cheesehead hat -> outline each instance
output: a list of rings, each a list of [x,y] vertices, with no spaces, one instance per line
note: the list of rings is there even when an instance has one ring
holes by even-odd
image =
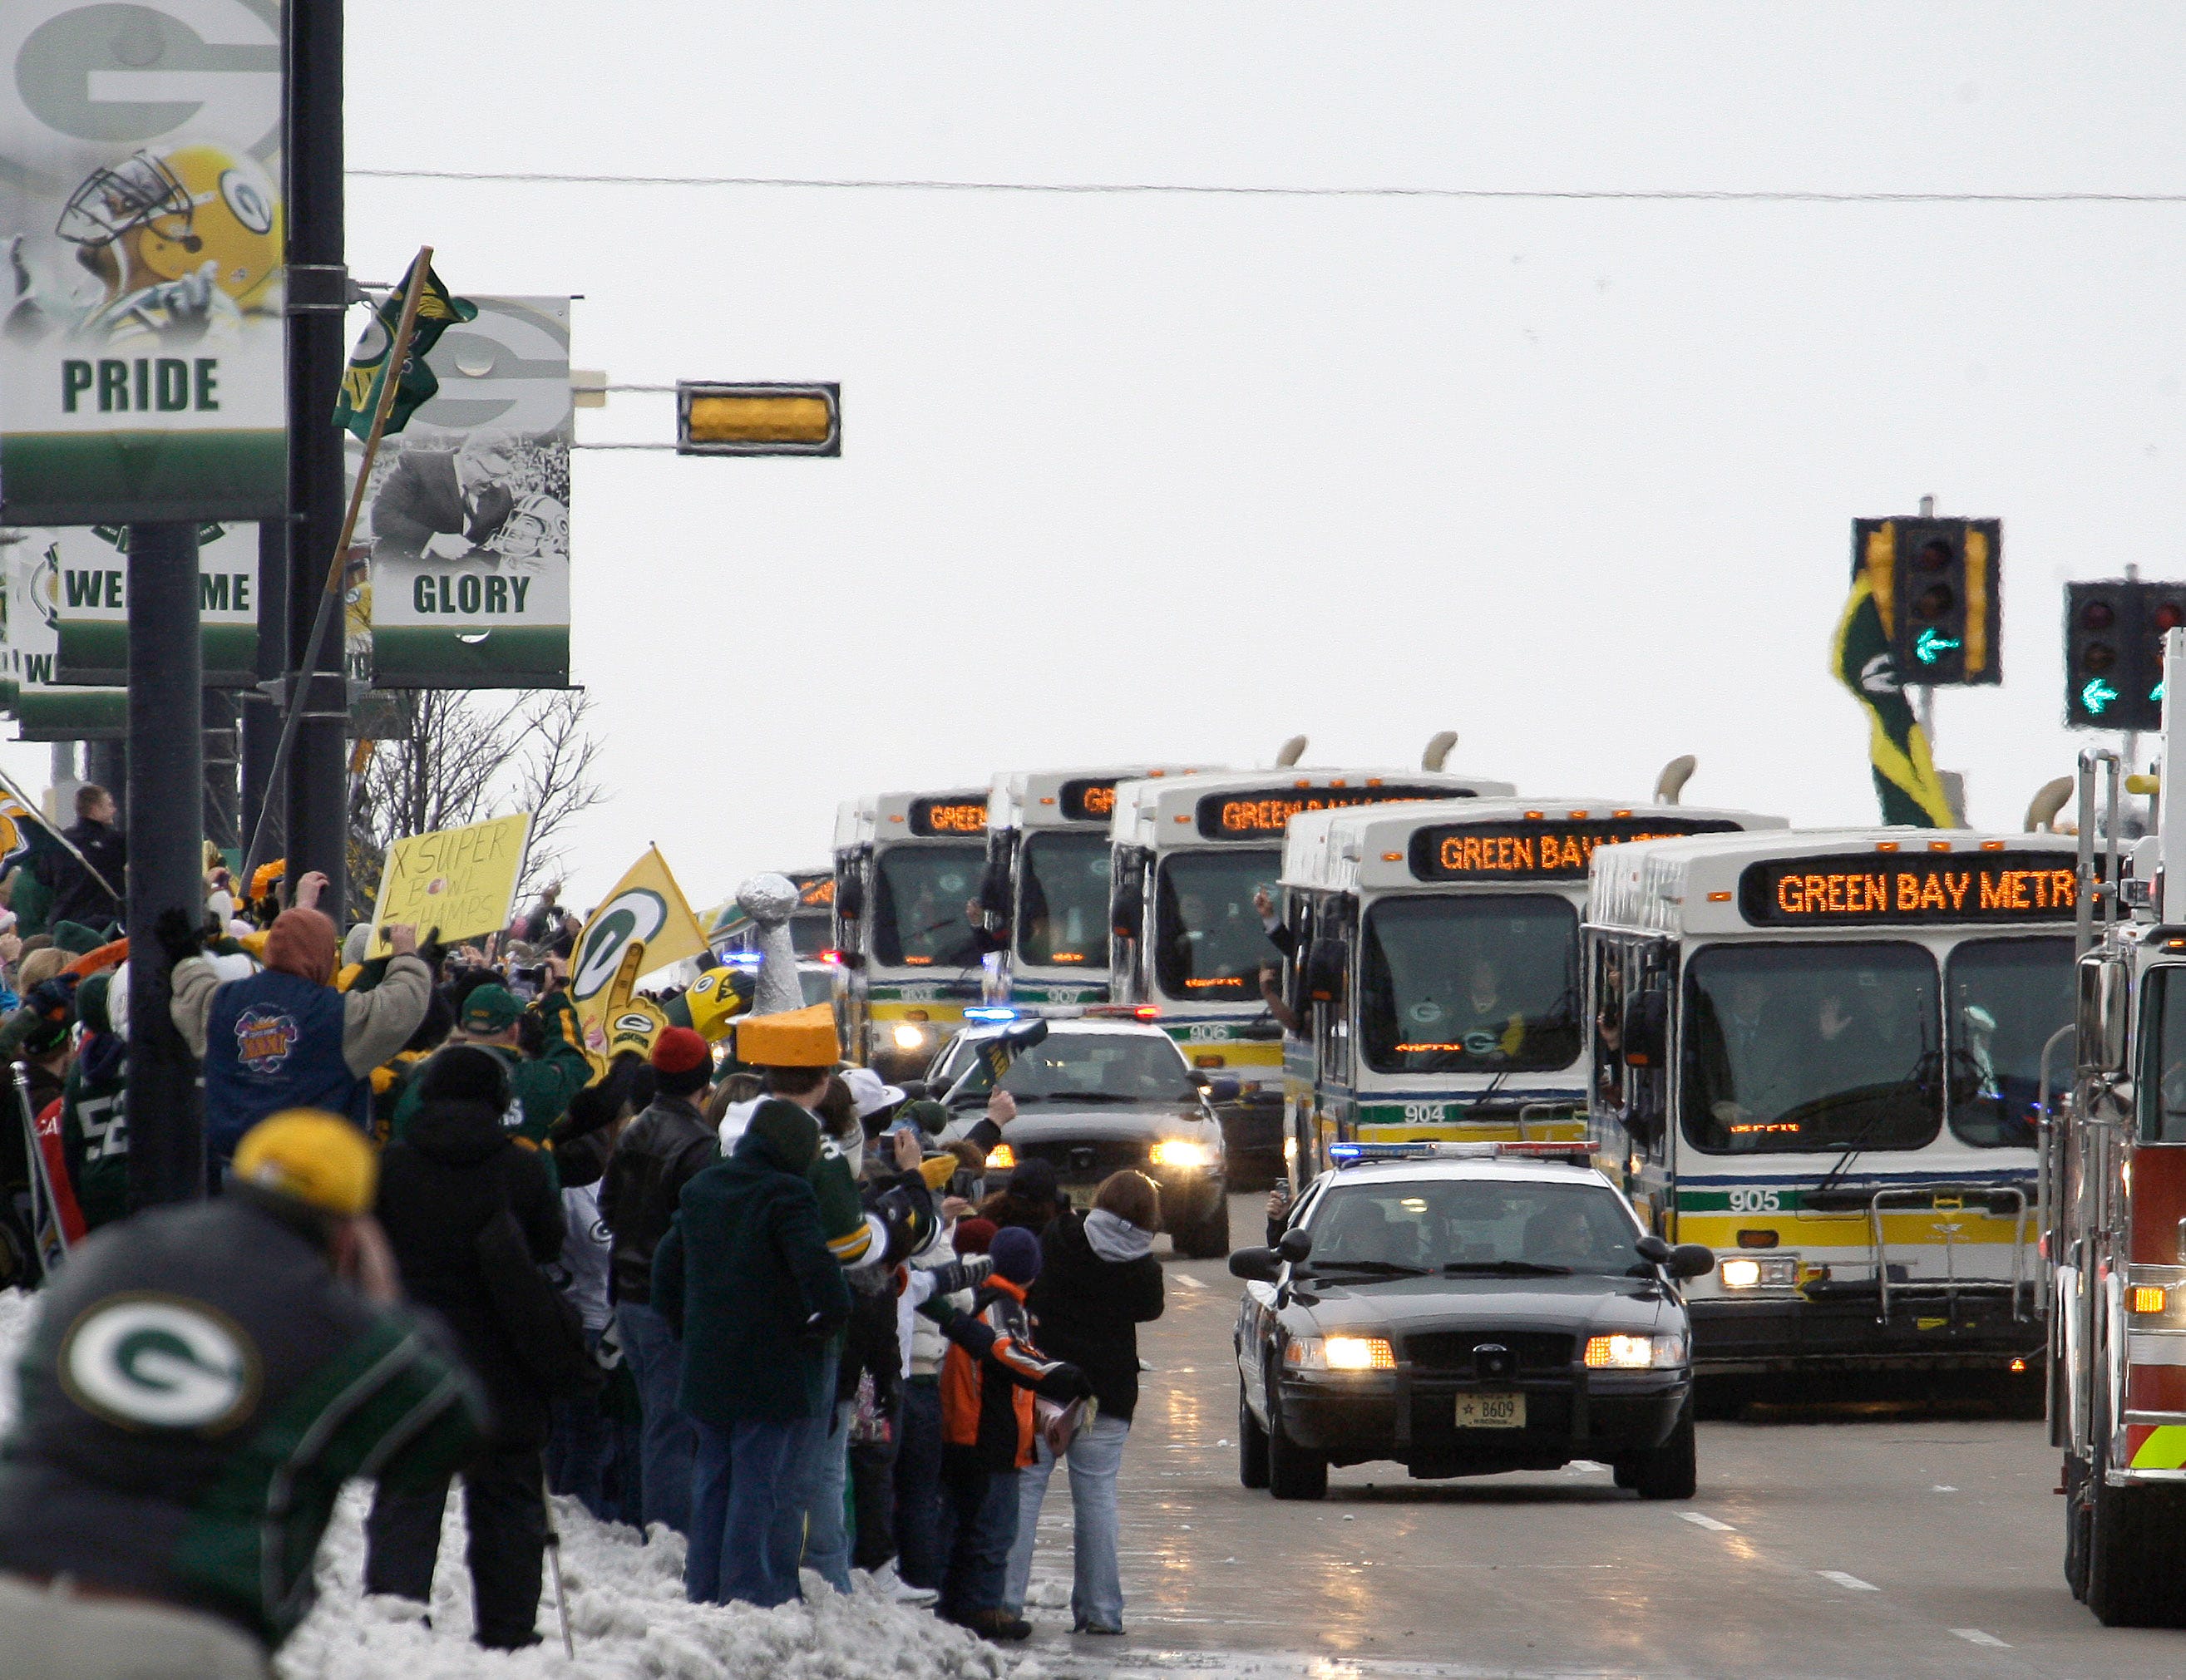
[[[770,1015],[743,1016],[735,1022],[737,1055],[739,1061],[756,1067],[832,1067],[842,1058],[832,1005],[821,1004]]]

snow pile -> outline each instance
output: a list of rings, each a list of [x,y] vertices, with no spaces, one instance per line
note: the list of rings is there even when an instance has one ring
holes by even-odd
[[[809,1572],[804,1578],[809,1601],[771,1610],[688,1604],[682,1593],[683,1541],[664,1528],[647,1544],[632,1528],[594,1521],[574,1499],[553,1501],[576,1657],[564,1657],[550,1577],[544,1586],[538,1626],[546,1643],[523,1653],[488,1653],[468,1643],[473,1624],[460,1494],[450,1499],[428,1627],[414,1604],[362,1593],[369,1487],[355,1483],[344,1492],[318,1557],[319,1604],[281,1652],[276,1666],[283,1680],[718,1680],[726,1675],[785,1680],[1040,1680],[1040,1670],[922,1611],[901,1608],[864,1587],[850,1599],[836,1594]],[[0,1429],[12,1421],[17,1397],[12,1370],[35,1308],[34,1296],[0,1291]]]

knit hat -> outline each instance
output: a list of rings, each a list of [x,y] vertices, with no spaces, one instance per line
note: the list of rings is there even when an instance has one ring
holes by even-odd
[[[930,1136],[939,1136],[950,1124],[950,1117],[945,1106],[936,1100],[921,1099],[909,1102],[899,1112],[898,1119],[912,1123],[922,1132]]]
[[[331,985],[335,972],[338,941],[333,921],[322,912],[311,908],[295,908],[283,911],[269,929],[262,957],[268,968],[322,985]]]
[[[466,997],[459,1022],[463,1031],[479,1034],[499,1033],[513,1026],[523,1012],[524,1005],[514,994],[499,984],[489,983],[477,987]]]
[[[78,1020],[89,1033],[104,1033],[112,1031],[108,1011],[108,1000],[112,978],[111,971],[95,973],[85,978],[77,988],[76,1003]]]
[[[376,1188],[377,1156],[363,1134],[350,1122],[322,1111],[296,1109],[277,1112],[244,1133],[232,1159],[234,1180],[263,1193],[284,1197],[326,1212],[350,1218],[371,1208]]]
[[[425,1061],[419,1075],[419,1098],[423,1101],[454,1100],[479,1102],[502,1107],[508,1102],[507,1074],[498,1057],[481,1048],[459,1044],[441,1049]]]
[[[779,1099],[760,1100],[746,1127],[745,1139],[763,1140],[781,1166],[792,1172],[804,1174],[818,1157],[820,1143],[819,1124],[811,1114],[795,1103]]]
[[[106,943],[100,934],[83,924],[71,921],[62,921],[53,925],[50,931],[54,947],[75,955],[87,955]]]
[[[998,1229],[992,1221],[979,1217],[965,1217],[956,1224],[954,1243],[959,1256],[987,1253]]]
[[[657,1077],[659,1089],[679,1096],[694,1092],[709,1083],[713,1070],[711,1051],[704,1039],[691,1028],[670,1026],[660,1031],[653,1042],[649,1059]]]
[[[1007,1184],[1009,1194],[1021,1199],[1043,1204],[1052,1204],[1059,1199],[1058,1173],[1051,1162],[1031,1157],[1018,1163],[1012,1171]]]
[[[996,1232],[987,1250],[994,1259],[995,1274],[1022,1287],[1029,1286],[1039,1277],[1041,1265],[1041,1251],[1037,1235],[1019,1227],[1006,1227]]]

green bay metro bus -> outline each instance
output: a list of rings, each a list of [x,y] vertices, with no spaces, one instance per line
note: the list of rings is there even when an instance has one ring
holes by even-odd
[[[1267,927],[1279,899],[1284,835],[1291,819],[1306,811],[1510,793],[1509,783],[1446,772],[1298,768],[1142,781],[1119,785],[1112,826],[1112,1000],[1157,1019],[1196,1067],[1240,1082],[1239,1097],[1219,1106],[1234,1181],[1276,1177],[1282,1163],[1282,1028],[1263,989],[1263,973],[1278,966],[1283,953]],[[1254,901],[1264,893],[1271,909],[1265,921]]]
[[[876,794],[845,803],[839,809],[834,843],[836,946],[846,972],[840,1011],[846,1055],[891,1078],[919,1077],[939,1048],[962,1027],[965,1005],[978,1004],[982,994],[981,950],[973,918],[985,855],[986,787]]]
[[[1712,1247],[1723,1263],[1690,1290],[1699,1369],[1718,1373],[1890,1366],[2038,1370],[2044,1339],[2038,1284],[2036,1131],[2044,1045],[2072,1016],[2075,858],[2069,836],[1885,829],[1711,836],[1604,848],[1594,858],[1585,928],[1592,1138],[1598,1156],[1658,1235]]]
[[[1600,799],[1479,799],[1302,814],[1290,822],[1283,857],[1284,921],[1295,944],[1285,984],[1293,1028],[1284,1041],[1284,1156],[1295,1188],[1330,1166],[1334,1143],[1585,1139],[1589,1057],[1582,1002],[1580,934],[1590,861],[1598,848],[1635,839],[1786,827],[1783,819],[1676,805],[1628,806]]]

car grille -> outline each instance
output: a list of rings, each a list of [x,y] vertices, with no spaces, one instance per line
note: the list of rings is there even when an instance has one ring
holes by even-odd
[[[1572,1359],[1573,1338],[1568,1335],[1539,1332],[1483,1330],[1428,1332],[1404,1338],[1404,1356],[1420,1371],[1451,1373],[1471,1378],[1476,1369],[1474,1349],[1482,1345],[1500,1345],[1516,1357],[1519,1373],[1567,1373]]]
[[[1145,1140],[1102,1140],[1080,1143],[1045,1142],[1017,1145],[1016,1152],[1019,1159],[1040,1159],[1051,1163],[1060,1177],[1104,1176],[1125,1168],[1146,1169],[1150,1145]]]

